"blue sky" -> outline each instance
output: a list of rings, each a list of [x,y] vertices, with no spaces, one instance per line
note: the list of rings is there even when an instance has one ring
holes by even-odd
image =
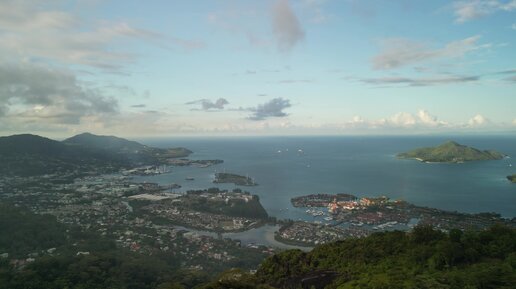
[[[84,0],[12,1],[0,2],[0,135],[29,132],[58,137],[85,131],[126,136],[341,134],[398,134],[516,132],[516,0],[430,1],[289,0],[239,1],[122,1]]]

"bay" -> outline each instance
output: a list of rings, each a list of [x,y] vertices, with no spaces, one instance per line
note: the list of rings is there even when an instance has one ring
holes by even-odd
[[[516,136],[508,135],[474,136],[312,136],[266,137],[159,138],[138,140],[147,145],[161,147],[186,147],[194,151],[190,159],[222,159],[225,163],[206,168],[190,167],[172,167],[170,173],[156,176],[136,177],[136,181],[156,182],[162,184],[178,183],[183,187],[177,191],[182,192],[192,189],[202,189],[213,187],[232,189],[237,186],[230,184],[213,184],[214,173],[223,171],[251,176],[260,185],[253,187],[239,187],[258,196],[269,215],[284,219],[314,219],[300,209],[293,208],[290,203],[291,197],[317,193],[349,193],[360,197],[373,196],[386,196],[393,199],[402,199],[417,205],[468,213],[495,212],[509,218],[516,217],[516,185],[509,182],[505,177],[516,172],[516,160],[510,157],[502,160],[471,162],[460,164],[427,164],[412,160],[401,160],[396,158],[397,153],[420,147],[436,146],[450,139],[479,149],[493,149],[516,158]],[[191,182],[184,179],[192,176]]]

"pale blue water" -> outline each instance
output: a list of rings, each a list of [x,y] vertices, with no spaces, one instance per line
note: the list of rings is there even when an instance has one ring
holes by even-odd
[[[348,193],[360,196],[377,196],[384,195],[394,199],[401,199],[420,205],[461,212],[496,212],[505,217],[516,217],[516,184],[511,184],[505,177],[516,172],[516,136],[443,136],[419,137],[272,137],[143,139],[139,141],[152,146],[165,147],[184,146],[194,151],[192,159],[224,159],[224,164],[207,168],[185,167],[173,168],[170,174],[148,177],[137,177],[138,182],[144,180],[163,184],[177,183],[183,186],[179,191],[212,187],[235,188],[232,184],[217,185],[212,183],[214,171],[223,171],[252,176],[260,186],[242,188],[260,196],[262,203],[270,215],[282,218],[308,218],[303,210],[291,208],[290,198],[301,195],[325,192],[330,193]],[[400,160],[395,158],[396,153],[420,147],[437,145],[447,140],[451,140],[481,149],[494,149],[514,157],[497,161],[472,162],[461,164],[426,164],[411,160]],[[184,177],[194,177],[195,181],[186,181]],[[299,154],[298,149],[304,150]]]

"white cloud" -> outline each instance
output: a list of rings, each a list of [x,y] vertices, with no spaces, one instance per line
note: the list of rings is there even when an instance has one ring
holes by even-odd
[[[477,114],[468,121],[468,125],[471,127],[478,127],[485,126],[491,123],[489,119],[485,118],[483,115],[479,114]]]
[[[405,112],[399,112],[389,117],[372,120],[367,120],[359,116],[354,116],[351,121],[345,122],[341,127],[346,129],[383,129],[387,130],[398,129],[426,129],[445,128],[449,126],[447,122],[439,120],[436,116],[431,115],[428,111],[421,109],[416,114]]]
[[[286,52],[290,51],[294,46],[304,39],[305,33],[302,28],[297,16],[291,8],[288,0],[277,0],[273,7],[272,12],[272,22],[273,32],[276,39],[277,45],[280,50]]]
[[[443,126],[447,125],[447,123],[443,121],[438,120],[436,116],[431,115],[428,111],[424,110],[419,110],[417,114],[420,122],[425,125],[433,127],[439,126]]]
[[[61,64],[78,64],[108,70],[116,70],[128,63],[134,62],[137,56],[122,49],[114,49],[114,45],[123,41],[140,40],[145,40],[145,43],[152,43],[162,47],[180,47],[186,49],[193,49],[203,46],[200,42],[175,38],[168,38],[152,31],[136,28],[124,21],[112,22],[97,20],[91,20],[87,21],[70,12],[61,11],[60,1],[32,1],[17,1],[8,0],[0,2],[0,60],[9,60],[13,58],[22,59],[40,59],[57,62]]]
[[[393,38],[385,39],[382,44],[382,51],[372,59],[374,69],[391,69],[396,68],[410,64],[431,60],[443,58],[454,58],[461,57],[472,51],[491,46],[488,44],[479,45],[477,43],[480,38],[479,34],[474,36],[448,43],[443,48],[433,48],[429,47],[423,43],[417,42],[402,38]]]
[[[458,1],[454,2],[453,7],[456,18],[456,22],[461,23],[484,17],[499,11],[504,11],[508,12],[512,11],[516,9],[516,0],[505,1],[493,0],[474,0],[470,1]]]

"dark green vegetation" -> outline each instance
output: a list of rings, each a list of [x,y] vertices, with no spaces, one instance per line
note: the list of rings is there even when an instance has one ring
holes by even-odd
[[[497,151],[487,150],[482,151],[477,149],[456,143],[457,142],[449,141],[436,147],[420,148],[405,153],[401,153],[397,155],[398,158],[407,159],[416,159],[423,162],[438,162],[459,163],[468,161],[495,160],[501,159],[505,156]]]
[[[53,217],[33,214],[28,210],[8,204],[0,203],[0,289],[96,289],[105,288],[158,289],[191,288],[207,282],[216,274],[233,267],[252,268],[257,264],[256,259],[263,256],[242,248],[232,263],[222,266],[219,262],[204,260],[204,270],[191,270],[184,267],[180,255],[173,252],[152,252],[148,254],[135,253],[117,246],[115,242],[94,232],[86,232],[76,227],[60,224]]]
[[[306,253],[299,250],[289,250],[270,257],[264,261],[255,276],[237,272],[230,272],[205,287],[217,289],[222,288],[256,288],[267,285],[276,288],[394,288],[447,288],[451,289],[476,288],[513,288],[516,283],[516,230],[506,227],[496,226],[484,231],[467,231],[451,230],[448,234],[435,230],[430,227],[424,226],[415,228],[412,234],[398,231],[393,232],[377,233],[362,239],[350,239],[316,247],[313,251]]]
[[[126,167],[142,164],[155,164],[164,163],[168,158],[183,157],[188,155],[192,152],[183,148],[167,149],[151,148],[138,143],[119,138],[108,136],[98,136],[90,134],[81,134],[61,142],[30,134],[24,134],[5,137],[0,137],[0,174],[26,176],[61,173],[78,173],[85,174],[89,172],[101,173],[110,172]]]
[[[114,242],[93,233],[85,233],[73,227],[68,227],[57,222],[53,217],[36,215],[27,210],[4,204],[0,204],[0,253],[10,253],[7,258],[0,258],[0,288],[4,289],[27,288],[156,288],[159,284],[179,280],[176,275],[178,265],[171,259],[168,264],[162,260],[143,256],[121,249],[117,249]],[[84,254],[77,254],[77,252],[89,252]]]
[[[511,175],[507,176],[507,179],[513,183],[516,183],[516,174]]]
[[[232,183],[236,185],[245,186],[257,186],[257,182],[256,184],[253,179],[247,176],[243,176],[235,174],[227,173],[217,173],[216,172],[215,177],[214,183]]]

